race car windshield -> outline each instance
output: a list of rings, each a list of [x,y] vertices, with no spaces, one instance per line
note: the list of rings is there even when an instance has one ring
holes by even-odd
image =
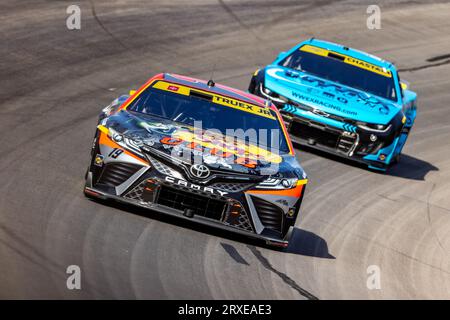
[[[391,100],[396,101],[397,97],[393,78],[384,76],[380,74],[346,63],[339,59],[332,57],[332,55],[326,56],[321,56],[313,53],[297,50],[281,61],[280,64],[285,67],[304,72],[357,89]]]
[[[199,125],[199,120],[203,130],[211,129],[220,131],[224,135],[230,136],[230,132],[237,132],[232,135],[248,144],[258,146],[268,150],[276,150],[282,153],[289,153],[288,145],[279,122],[272,110],[272,117],[264,117],[259,115],[214,103],[198,96],[190,95],[183,95],[157,89],[150,87],[138,96],[127,108],[127,110],[141,113],[166,119],[191,126]]]

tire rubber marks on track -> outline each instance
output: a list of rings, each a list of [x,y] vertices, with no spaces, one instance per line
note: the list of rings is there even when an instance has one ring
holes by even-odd
[[[274,273],[281,278],[281,280],[291,287],[291,288],[295,290],[301,295],[306,298],[310,300],[318,300],[318,298],[304,289],[294,281],[294,280],[284,273],[275,269],[256,247],[248,245],[248,247],[250,250],[262,265],[266,269]],[[240,264],[249,265],[249,264],[239,253],[234,246],[224,243],[220,243],[223,248],[230,256],[233,260]]]
[[[426,60],[428,62],[433,62],[446,59],[450,58],[450,54],[442,54],[444,55],[440,55],[432,57]]]
[[[438,234],[434,228],[433,229],[431,214],[431,210],[432,204],[430,203],[432,194],[434,191],[436,187],[436,183],[434,183],[433,182],[432,187],[428,195],[426,200],[427,210],[427,218],[429,226],[433,234],[434,235],[439,246],[443,251],[444,255],[448,254],[447,253],[447,252],[442,243],[442,242],[439,237]]]
[[[408,72],[421,70],[433,67],[436,67],[444,65],[450,64],[450,54],[442,54],[444,55],[435,56],[430,58],[425,61],[430,62],[435,62],[414,67],[408,68],[399,69],[398,71],[401,72]]]
[[[249,265],[249,264],[239,253],[234,246],[225,243],[221,243],[221,245],[224,249],[230,256],[233,260],[240,264]]]
[[[250,250],[260,262],[263,266],[263,267],[279,276],[283,281],[293,289],[295,290],[301,295],[309,300],[320,300],[315,296],[306,290],[304,289],[299,285],[291,278],[289,276],[273,267],[267,259],[262,254],[256,247],[252,246],[247,246]]]
[[[250,32],[255,38],[256,39],[260,41],[264,41],[252,30],[254,29],[251,28],[241,20],[227,4],[222,0],[218,0],[219,3],[222,8],[244,29]]]
[[[91,10],[93,16],[98,25],[115,41],[121,46],[125,49],[130,50],[125,44],[112,33],[109,30],[101,21],[98,17],[96,13],[94,2],[91,0],[90,0]]]

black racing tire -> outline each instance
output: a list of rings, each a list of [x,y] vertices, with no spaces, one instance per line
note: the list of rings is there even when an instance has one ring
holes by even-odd
[[[398,154],[394,157],[392,163],[391,161],[391,165],[395,165],[399,163],[401,159],[401,153]]]

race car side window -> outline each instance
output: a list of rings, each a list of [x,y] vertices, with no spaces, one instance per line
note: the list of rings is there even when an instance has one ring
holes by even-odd
[[[282,66],[300,71],[302,71],[301,63],[302,57],[302,55],[292,54],[291,54],[282,61],[280,63]]]

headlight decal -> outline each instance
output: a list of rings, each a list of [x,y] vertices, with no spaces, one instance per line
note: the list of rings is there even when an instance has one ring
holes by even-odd
[[[256,188],[265,189],[275,189],[279,190],[288,189],[295,187],[297,185],[298,179],[296,178],[276,178],[270,177],[256,186]]]
[[[123,142],[119,144],[110,137],[111,132],[114,133],[111,129],[106,128],[106,127],[101,129],[99,125],[100,135],[99,140],[99,144],[102,144],[108,146],[112,148],[117,148],[122,149],[125,153],[126,154],[147,165],[149,165],[149,163],[134,152],[129,151],[126,147],[125,147]],[[108,134],[104,132],[107,130]]]
[[[269,178],[267,179],[256,186],[257,189],[261,189],[282,190],[286,190],[295,188],[299,186],[305,185],[308,183],[308,179],[304,178],[305,179],[291,178]]]
[[[367,131],[374,132],[384,133],[388,131],[389,131],[392,126],[391,124],[387,125],[376,124],[372,124],[360,122],[357,123],[357,124],[359,128]]]
[[[293,188],[287,189],[255,189],[244,192],[247,194],[266,195],[280,196],[289,197],[299,198],[302,194],[303,191],[305,187],[305,184],[300,184],[302,185],[297,185]]]
[[[279,103],[287,103],[288,101],[288,99],[273,92],[269,89],[264,87],[262,83],[259,84],[260,93],[266,98]],[[270,94],[275,94],[279,97],[275,97]]]

